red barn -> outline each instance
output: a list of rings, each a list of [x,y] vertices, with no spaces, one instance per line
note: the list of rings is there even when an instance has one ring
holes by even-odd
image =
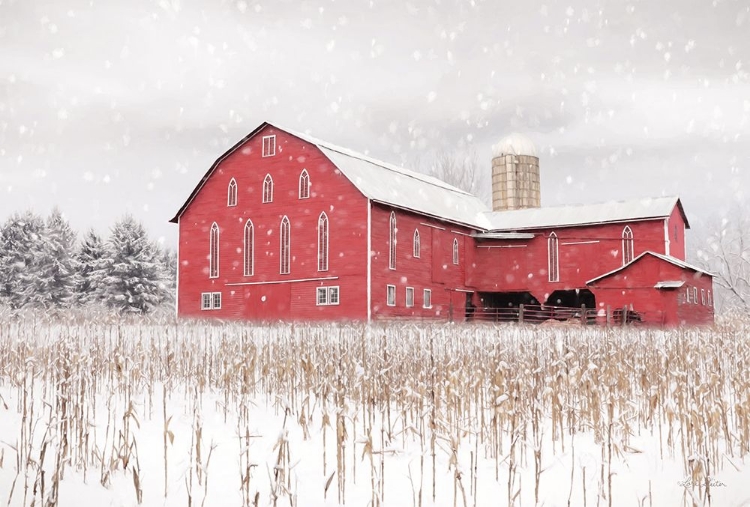
[[[666,197],[578,206],[540,207],[539,162],[531,142],[521,136],[512,136],[495,145],[492,162],[493,202],[492,210],[476,197],[432,177],[406,170],[265,122],[216,160],[172,220],[179,227],[178,316],[265,320],[421,318],[425,319],[506,318],[533,311],[539,316],[574,315],[560,310],[575,309],[600,321],[616,319],[618,311],[655,324],[708,323],[713,322],[712,275],[685,263],[685,230],[690,227],[679,198]]]

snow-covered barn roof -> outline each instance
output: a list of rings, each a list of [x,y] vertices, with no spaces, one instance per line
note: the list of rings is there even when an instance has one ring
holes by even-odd
[[[284,128],[277,128],[317,146],[346,177],[368,198],[374,201],[421,213],[445,220],[481,229],[488,229],[489,223],[484,213],[489,209],[481,200],[467,192],[452,186],[436,178],[399,167],[303,134]]]
[[[366,197],[374,201],[432,216],[447,221],[469,226],[476,229],[485,230],[489,227],[489,222],[484,213],[489,209],[481,200],[467,192],[452,186],[436,178],[399,167],[315,138],[265,121],[225,153],[211,166],[191,195],[171,221],[175,223],[189,205],[218,165],[241,146],[266,126],[271,126],[299,138],[316,146],[358,189]]]
[[[714,275],[700,268],[674,257],[661,254],[651,251],[645,251],[636,257],[629,263],[621,267],[601,275],[586,282],[586,286],[618,273],[628,268],[647,255],[655,257],[681,268],[690,270],[713,277]]]
[[[416,212],[450,222],[465,225],[481,232],[512,232],[523,230],[596,224],[600,223],[661,218],[669,217],[676,204],[688,224],[678,197],[667,197],[584,205],[564,206],[494,212],[477,197],[433,177],[380,161],[365,155],[265,121],[237,143],[214,162],[177,213],[170,221],[176,223],[219,164],[267,126],[286,132],[316,146],[358,189],[364,196],[376,202]]]
[[[669,217],[677,205],[688,229],[689,225],[679,198],[675,196],[668,197],[644,198],[625,201],[619,201],[591,204],[558,206],[494,212],[487,212],[491,230],[502,231],[590,225],[605,223],[664,218]]]

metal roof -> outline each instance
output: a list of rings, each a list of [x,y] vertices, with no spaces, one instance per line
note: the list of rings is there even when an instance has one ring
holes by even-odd
[[[592,204],[557,206],[495,212],[488,212],[487,216],[490,222],[491,230],[502,231],[590,225],[605,223],[664,218],[669,217],[676,206],[678,206],[688,229],[689,225],[679,198],[675,196],[667,197],[645,198],[624,201],[616,201]]]

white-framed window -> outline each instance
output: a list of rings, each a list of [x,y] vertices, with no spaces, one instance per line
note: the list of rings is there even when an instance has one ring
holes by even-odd
[[[318,271],[328,271],[329,249],[329,221],[325,212],[322,212],[318,221]]]
[[[633,261],[634,257],[634,239],[632,229],[627,225],[622,232],[622,256],[623,266]]]
[[[698,291],[697,287],[693,287],[693,297],[692,299],[694,304],[698,305]]]
[[[222,305],[222,292],[205,292],[201,294],[201,310],[217,310],[221,309]]]
[[[310,180],[309,175],[306,169],[303,169],[300,175],[299,182],[299,199],[304,199],[309,198],[310,192]]]
[[[413,241],[413,257],[416,258],[420,258],[421,252],[421,243],[420,234],[418,230],[419,229],[415,229]]]
[[[262,153],[262,157],[268,157],[276,155],[276,135],[271,135],[269,136],[264,136],[262,139],[263,144]]]
[[[691,287],[687,287],[686,292],[686,303],[689,304],[691,303],[691,295],[692,291]]]
[[[252,276],[254,273],[254,226],[251,220],[248,220],[245,225],[244,230],[244,276]]]
[[[705,289],[701,289],[701,304],[705,306],[706,304],[706,293]]]
[[[290,222],[287,216],[284,216],[281,221],[280,228],[280,274],[290,274],[290,261],[291,257],[290,252]]]
[[[414,305],[414,288],[412,287],[406,287],[406,307],[413,307]]]
[[[228,188],[228,207],[237,206],[237,194],[238,192],[236,180],[232,178],[229,183]]]
[[[219,247],[220,233],[218,224],[214,222],[211,227],[210,231],[209,246],[209,278],[218,278],[219,274]]]
[[[430,308],[432,307],[431,300],[431,290],[429,289],[424,289],[423,292],[423,308]]]
[[[316,287],[316,305],[320,306],[331,305],[338,305],[340,300],[339,295],[339,286],[333,286],[329,287]]]
[[[712,291],[710,290],[711,289],[707,290],[707,301],[709,306],[713,306]]]
[[[262,203],[269,203],[273,201],[273,180],[270,174],[267,174],[264,179],[263,184]]]
[[[387,306],[395,306],[396,304],[396,286],[394,285],[387,285]]]
[[[453,244],[453,248],[452,253],[453,253],[452,257],[454,266],[459,264],[459,246],[458,239],[454,237]]]
[[[391,212],[390,216],[389,227],[389,269],[396,270],[396,250],[397,234],[396,217],[395,212]]]
[[[549,234],[548,243],[548,266],[549,282],[559,282],[559,255],[558,238],[555,232]]]

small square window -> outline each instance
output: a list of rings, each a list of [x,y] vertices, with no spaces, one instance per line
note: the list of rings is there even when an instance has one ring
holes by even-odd
[[[213,298],[213,309],[221,309],[222,303],[222,295],[220,292],[216,292],[212,294]]]
[[[407,287],[406,290],[406,306],[409,307],[413,307],[414,305],[414,289],[411,287]]]
[[[276,155],[276,138],[274,134],[270,136],[264,136],[262,140],[263,142],[263,148],[262,157],[268,157]]]
[[[424,289],[423,296],[423,307],[426,308],[430,308],[432,307],[431,302],[431,290],[429,289]]]
[[[338,305],[339,303],[339,287],[329,287],[328,290],[328,304],[331,305]]]
[[[326,287],[318,287],[316,290],[316,304],[320,306],[321,305],[328,305],[328,291]]]
[[[396,302],[396,289],[395,285],[387,285],[387,306],[395,306]]]
[[[210,310],[212,307],[212,297],[211,293],[202,293],[202,300],[201,309],[204,310]]]

